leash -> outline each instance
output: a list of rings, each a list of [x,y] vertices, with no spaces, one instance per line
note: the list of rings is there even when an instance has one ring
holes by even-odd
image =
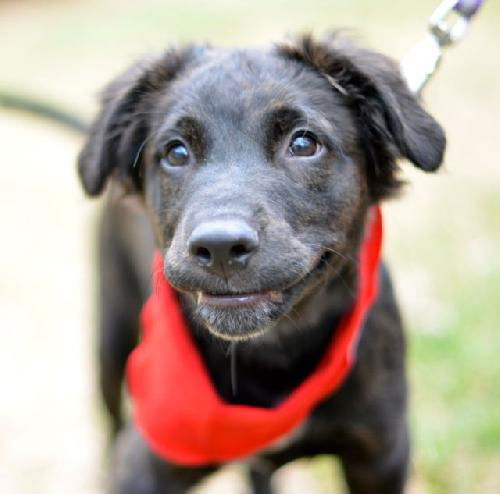
[[[460,42],[464,37],[471,21],[481,8],[485,0],[444,0],[433,13],[429,20],[429,34],[401,61],[401,71],[411,91],[418,95],[426,85],[439,66],[445,49]]]
[[[69,111],[62,109],[58,103],[46,102],[38,98],[6,90],[0,89],[0,108],[4,108],[8,110],[14,110],[34,115],[55,123],[81,134],[86,134],[88,130],[89,125],[83,120],[76,115]]]

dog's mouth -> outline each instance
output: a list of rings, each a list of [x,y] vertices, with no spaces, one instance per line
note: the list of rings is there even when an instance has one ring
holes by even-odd
[[[322,254],[311,270],[301,277],[285,287],[258,292],[242,293],[215,293],[207,291],[198,291],[192,294],[196,308],[196,314],[201,321],[213,333],[219,337],[232,340],[245,339],[259,335],[272,326],[295,305],[309,286],[314,285],[314,281],[320,278],[330,264],[332,255],[329,251]]]
[[[286,295],[290,294],[298,285],[303,285],[314,276],[326,269],[329,264],[332,252],[326,251],[320,258],[311,270],[299,279],[282,289],[251,293],[213,293],[200,291],[196,292],[196,300],[197,304],[203,304],[226,308],[236,308],[245,306],[249,306],[263,302],[267,302],[279,304],[284,302]]]
[[[197,294],[197,304],[205,304],[217,307],[234,308],[251,305],[263,302],[281,303],[283,300],[283,292],[279,291],[270,291],[262,293],[221,294],[212,294],[199,291]]]

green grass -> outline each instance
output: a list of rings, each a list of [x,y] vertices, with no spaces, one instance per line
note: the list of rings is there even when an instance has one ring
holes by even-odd
[[[448,324],[437,334],[422,334],[416,330],[411,332],[410,370],[413,387],[413,427],[415,439],[416,463],[417,474],[428,482],[428,492],[447,493],[494,492],[483,487],[485,480],[498,473],[500,462],[500,422],[499,418],[500,390],[498,379],[500,375],[500,360],[498,356],[498,287],[500,283],[500,271],[498,267],[489,273],[468,282],[467,287],[459,287],[451,298],[445,297],[444,302],[454,306],[454,313]]]

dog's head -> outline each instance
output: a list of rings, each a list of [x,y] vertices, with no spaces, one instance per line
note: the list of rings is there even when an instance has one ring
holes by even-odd
[[[424,171],[434,171],[441,163],[445,145],[444,132],[407,89],[396,64],[379,54],[354,47],[335,37],[319,42],[307,37],[292,43],[264,49],[215,49],[195,46],[173,51],[133,68],[113,82],[104,95],[103,106],[79,159],[79,172],[86,191],[93,196],[99,194],[110,176],[131,192],[141,195],[151,217],[159,247],[164,255],[166,276],[175,288],[187,294],[200,321],[211,331],[225,338],[244,338],[264,331],[286,315],[326,278],[333,276],[356,255],[368,207],[395,193],[399,190],[396,160],[402,156]]]

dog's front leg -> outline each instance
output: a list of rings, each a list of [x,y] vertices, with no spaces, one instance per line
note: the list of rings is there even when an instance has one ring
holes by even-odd
[[[375,457],[360,455],[347,455],[341,456],[342,465],[350,494],[403,494],[408,472],[409,452],[408,430],[405,424],[396,438],[385,447],[383,452]]]
[[[209,474],[215,471],[217,467],[185,468],[170,464],[160,459],[154,455],[133,426],[129,426],[120,432],[116,441],[113,459],[113,466],[109,489],[106,490],[111,494],[183,494]]]
[[[260,457],[255,457],[250,462],[248,466],[248,473],[250,482],[251,494],[273,494],[274,490],[273,491],[271,480],[273,474],[278,466],[268,459],[264,459]]]

